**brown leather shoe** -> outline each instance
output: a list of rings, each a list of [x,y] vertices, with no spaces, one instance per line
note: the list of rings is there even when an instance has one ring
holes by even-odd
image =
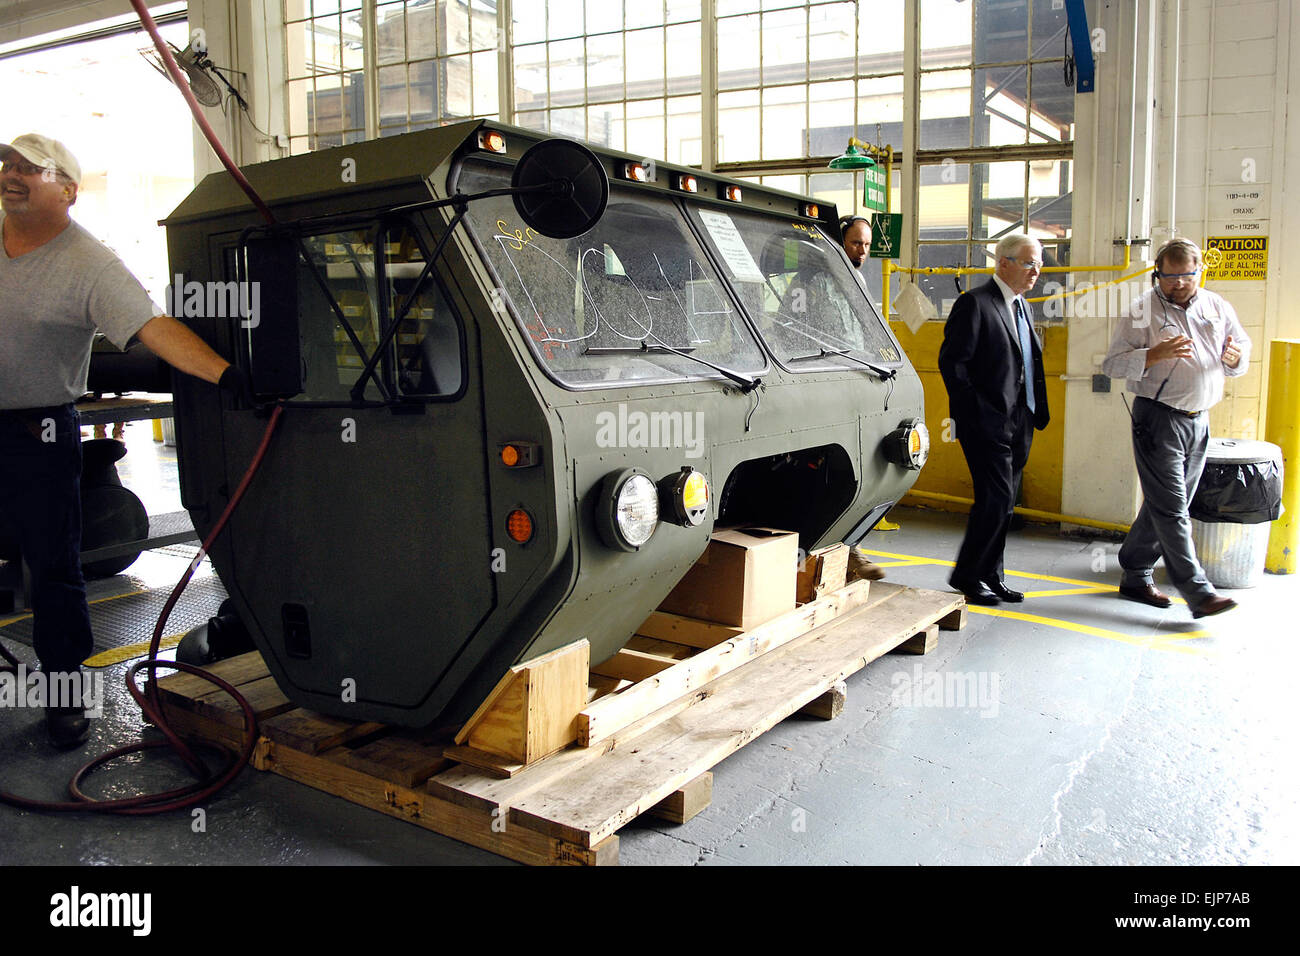
[[[869,580],[882,580],[885,576],[885,569],[870,561],[866,554],[855,548],[850,551],[848,565],[849,579],[858,578]]]
[[[1193,609],[1193,618],[1199,618],[1215,615],[1231,609],[1237,607],[1237,602],[1231,598],[1224,595],[1216,594],[1205,599]]]
[[[1128,599],[1144,603],[1157,608],[1169,608],[1172,604],[1172,600],[1152,584],[1147,584],[1140,586],[1119,586],[1119,594]]]

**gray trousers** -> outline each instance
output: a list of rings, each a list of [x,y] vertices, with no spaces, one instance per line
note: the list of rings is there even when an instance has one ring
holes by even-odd
[[[1139,397],[1133,404],[1133,449],[1144,502],[1118,554],[1125,587],[1153,583],[1152,566],[1163,555],[1168,578],[1192,608],[1215,593],[1194,553],[1189,506],[1201,478],[1209,440],[1208,414],[1189,417],[1151,400]]]

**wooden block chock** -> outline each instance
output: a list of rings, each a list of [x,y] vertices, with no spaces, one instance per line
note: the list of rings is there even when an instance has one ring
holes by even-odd
[[[842,712],[847,698],[847,686],[845,681],[839,681],[829,690],[813,700],[800,709],[799,713],[809,716],[826,720],[836,719]]]
[[[652,808],[649,814],[676,824],[683,824],[711,805],[713,774],[707,771],[693,779]]]
[[[528,765],[565,747],[577,738],[576,716],[587,704],[590,646],[584,639],[537,658],[512,667],[456,735],[455,741],[482,753],[504,758],[507,762]]]
[[[936,622],[941,630],[952,631],[964,629],[967,623],[968,617],[968,611],[967,606],[963,601],[962,605],[943,616]]]
[[[914,654],[927,654],[937,646],[938,632],[942,625],[940,621],[930,625],[923,631],[919,632],[896,648],[898,652]]]

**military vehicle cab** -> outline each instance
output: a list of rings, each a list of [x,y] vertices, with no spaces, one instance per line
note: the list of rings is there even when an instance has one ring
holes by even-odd
[[[244,172],[279,221],[269,227],[225,173],[208,176],[166,222],[172,270],[187,291],[217,290],[182,318],[250,374],[259,404],[249,406],[193,378],[175,382],[182,500],[205,538],[249,464],[267,426],[266,402],[285,409],[259,474],[210,554],[214,566],[284,693],[301,706],[345,717],[416,726],[466,717],[512,665],[586,637],[594,663],[615,654],[704,552],[715,527],[758,525],[797,531],[802,550],[861,540],[912,484],[928,450],[921,383],[838,243],[835,207],[817,200],[497,124],[470,122],[249,166]]]

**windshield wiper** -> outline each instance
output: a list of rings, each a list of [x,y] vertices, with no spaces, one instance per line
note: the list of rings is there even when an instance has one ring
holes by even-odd
[[[632,352],[645,353],[655,351],[662,351],[692,360],[720,373],[738,385],[742,393],[747,393],[759,387],[762,383],[760,378],[747,376],[708,361],[685,351],[673,348],[658,340],[650,342],[651,337],[648,333],[646,338],[640,341],[638,348],[612,348],[610,352]],[[586,352],[594,352],[597,350],[588,348]]]
[[[828,349],[822,348],[818,352],[789,358],[786,362],[792,362],[832,356],[843,357],[862,365],[869,369],[877,375],[881,381],[894,379],[897,375],[897,369],[887,369],[864,360],[850,354],[851,349]]]

